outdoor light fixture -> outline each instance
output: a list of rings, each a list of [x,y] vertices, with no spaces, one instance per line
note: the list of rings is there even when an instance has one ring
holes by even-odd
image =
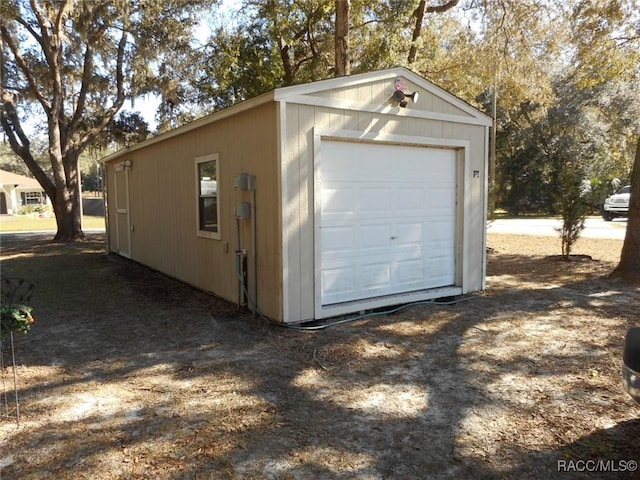
[[[410,98],[414,104],[418,102],[418,92],[416,91],[410,94],[398,89],[394,91],[392,96],[393,100],[397,102],[400,107],[406,107],[408,103],[405,99]]]

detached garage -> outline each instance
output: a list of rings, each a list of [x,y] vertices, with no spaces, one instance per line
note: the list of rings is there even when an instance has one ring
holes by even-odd
[[[294,323],[397,304],[463,294],[484,289],[487,188],[488,131],[491,118],[407,69],[397,68],[278,89],[106,157],[108,249],[229,300],[255,308],[277,322]]]

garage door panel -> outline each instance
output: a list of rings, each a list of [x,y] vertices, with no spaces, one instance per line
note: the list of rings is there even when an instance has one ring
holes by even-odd
[[[353,298],[356,294],[356,272],[351,265],[347,265],[343,264],[342,266],[337,265],[323,269],[321,277],[322,287],[322,296],[330,301],[346,301],[343,299]]]
[[[359,290],[363,293],[371,293],[375,290],[387,290],[391,285],[392,273],[391,275],[392,265],[386,262],[379,262],[362,265],[359,272],[360,279]]]
[[[357,152],[357,148],[353,149],[353,144],[345,144],[349,145],[351,150],[356,150],[352,152],[355,156],[354,164],[358,166],[355,169],[351,170],[352,176],[349,180],[360,182],[379,182],[389,170],[389,158],[381,155],[374,156],[366,155],[362,155]]]
[[[343,181],[349,181],[357,179],[357,165],[352,162],[345,163],[340,156],[333,155],[327,152],[323,152],[322,161],[322,169],[321,173],[322,177],[322,182]]]
[[[429,246],[439,243],[444,243],[451,246],[455,239],[455,228],[450,222],[445,219],[435,219],[430,225],[426,239],[429,243]]]
[[[396,248],[412,247],[423,248],[423,244],[426,234],[426,228],[423,222],[414,221],[416,222],[406,222],[400,223],[398,222],[393,225],[393,243]]]
[[[318,226],[320,233],[321,303],[326,305],[455,284],[456,194],[456,151],[419,147],[322,141],[319,183],[320,210]]]
[[[393,206],[396,211],[414,216],[422,216],[424,212],[424,206],[428,199],[427,189],[422,185],[406,184],[402,184],[397,186],[394,190]]]
[[[455,197],[447,192],[446,190],[440,189],[433,189],[433,193],[428,197],[429,208],[433,216],[440,216],[442,217],[452,215],[455,210]]]
[[[363,256],[379,254],[387,254],[390,248],[390,228],[388,224],[361,224],[359,229],[359,242],[360,254]]]
[[[322,234],[321,239],[326,258],[328,259],[341,256],[353,255],[357,246],[355,235],[356,230],[355,226],[351,225],[352,226],[328,227],[322,229]]]
[[[360,186],[358,194],[359,202],[357,205],[358,210],[364,215],[371,215],[389,217],[391,216],[391,205],[392,193],[390,188],[386,186],[365,184],[365,185]]]
[[[455,276],[449,266],[449,259],[446,257],[434,257],[427,259],[425,268],[428,273],[428,277],[427,288],[433,288],[445,285],[453,285],[455,281]]]
[[[421,288],[424,283],[425,271],[424,262],[422,258],[411,258],[413,259],[399,260],[395,262],[395,274],[398,292],[407,291],[407,287],[416,288]]]
[[[337,213],[338,214],[353,213],[357,198],[357,193],[350,185],[330,184],[323,185],[322,210],[325,214]]]

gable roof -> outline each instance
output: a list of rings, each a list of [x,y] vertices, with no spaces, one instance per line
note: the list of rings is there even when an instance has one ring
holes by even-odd
[[[3,170],[0,170],[0,186],[11,185],[15,188],[22,189],[38,189],[43,190],[37,179],[31,178],[17,174]]]
[[[488,126],[492,125],[492,118],[488,115],[456,96],[441,88],[414,72],[404,67],[396,67],[388,69],[370,72],[343,77],[338,77],[305,84],[279,88],[274,91],[274,101],[287,101],[300,96],[338,88],[352,87],[367,83],[403,77],[421,88],[458,108],[480,123]]]
[[[168,139],[264,104],[275,101],[296,103],[296,99],[308,95],[338,88],[351,87],[367,83],[399,77],[404,77],[418,86],[460,109],[479,125],[492,126],[492,120],[490,116],[482,112],[468,103],[434,84],[412,71],[404,67],[396,67],[388,69],[317,81],[309,83],[279,88],[239,103],[228,108],[211,113],[191,122],[153,137],[142,142],[125,148],[100,159],[100,162],[104,163],[115,159],[125,154]],[[400,112],[406,115],[407,111],[401,108]]]

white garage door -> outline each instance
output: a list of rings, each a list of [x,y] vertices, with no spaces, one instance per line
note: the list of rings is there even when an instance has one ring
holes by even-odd
[[[321,304],[325,305],[452,285],[455,281],[456,210],[456,154],[454,150],[420,147],[334,141],[322,140],[321,147],[319,187],[320,217],[319,221],[321,276]]]

